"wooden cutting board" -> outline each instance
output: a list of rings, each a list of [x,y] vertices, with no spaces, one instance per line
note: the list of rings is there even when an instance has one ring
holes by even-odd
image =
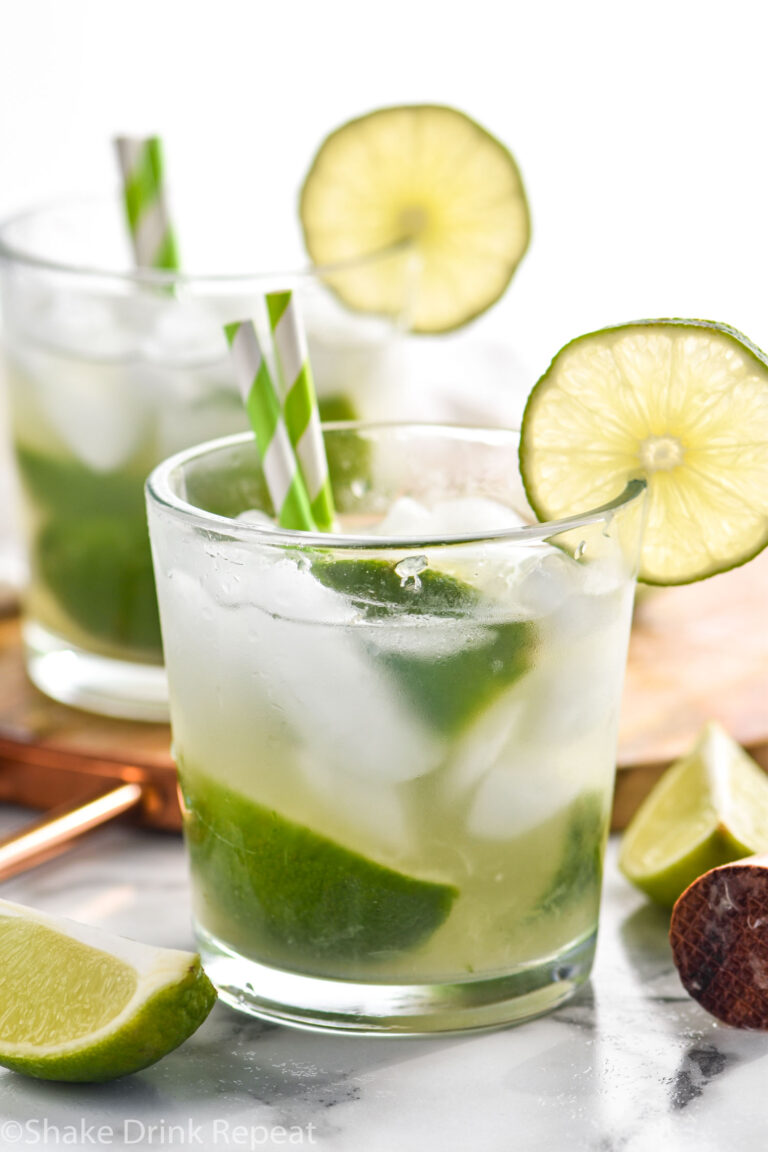
[[[127,780],[150,784],[151,803],[144,803],[135,815],[148,825],[174,830],[181,826],[176,790],[175,769],[170,752],[170,728],[166,725],[144,724],[96,716],[58,704],[37,691],[26,677],[21,650],[19,620],[14,614],[0,618],[0,802],[15,803],[46,810],[77,804],[83,798]]]
[[[624,827],[639,803],[667,765],[687,751],[703,724],[714,718],[768,771],[768,549],[744,566],[705,581],[675,588],[640,589],[631,638],[620,728],[619,763],[614,810],[614,827]]]
[[[768,770],[768,550],[742,568],[701,583],[678,588],[641,590],[631,638],[621,721],[619,763],[614,810],[614,828],[622,828],[667,764],[685,752],[706,720],[717,719]],[[165,799],[154,822],[163,827],[178,827],[168,726],[105,719],[56,704],[34,690],[25,676],[20,648],[18,619],[12,615],[0,621],[0,799],[45,808],[61,804],[94,775],[119,775],[126,766],[139,767],[157,782]]]

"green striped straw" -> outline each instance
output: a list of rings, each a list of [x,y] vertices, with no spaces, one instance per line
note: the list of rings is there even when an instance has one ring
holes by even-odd
[[[161,138],[154,137],[117,137],[115,143],[122,173],[126,214],[137,266],[141,268],[164,270],[178,270],[180,266],[176,239],[172,228],[166,200]]]
[[[248,320],[224,325],[234,366],[237,381],[255,437],[266,482],[280,525],[286,528],[311,531],[316,530],[307,493],[288,433],[278,397],[252,321]]]
[[[296,300],[291,291],[267,293],[266,300],[275,353],[275,357],[282,395],[286,428],[299,465],[310,502],[312,515],[319,529],[325,531],[332,531],[334,523],[334,504],[315,388],[305,335]]]

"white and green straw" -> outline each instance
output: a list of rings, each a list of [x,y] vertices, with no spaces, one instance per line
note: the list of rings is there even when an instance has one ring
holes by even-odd
[[[319,530],[332,531],[334,520],[334,504],[314,383],[305,336],[295,297],[291,291],[267,293],[266,300],[282,397],[285,425],[299,465],[309,499],[313,518]]]
[[[225,328],[238,384],[255,437],[267,485],[279,523],[285,528],[311,531],[316,529],[307,493],[289,437],[279,399],[252,320],[229,323]]]
[[[126,214],[137,266],[141,268],[164,270],[178,270],[180,266],[177,246],[167,206],[161,140],[157,137],[117,137],[115,143],[122,173]]]

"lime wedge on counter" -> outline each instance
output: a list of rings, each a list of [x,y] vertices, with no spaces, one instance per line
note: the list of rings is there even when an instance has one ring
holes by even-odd
[[[512,156],[502,144],[463,113],[446,106],[418,105],[382,108],[343,125],[324,140],[305,180],[300,199],[300,214],[307,249],[316,266],[334,265],[406,245],[418,268],[409,319],[412,332],[441,332],[461,326],[489,307],[502,295],[527,247],[530,233],[529,214],[520,174]],[[330,284],[348,307],[365,313],[400,314],[404,304],[404,261],[372,259],[365,265],[328,279]]]
[[[692,881],[712,868],[755,853],[768,851],[768,776],[717,723],[707,724],[690,753],[667,770],[641,805],[623,836],[618,864],[626,877],[659,904],[671,906]]]
[[[193,774],[180,765],[184,805],[185,833],[192,865],[213,918],[231,917],[232,932],[249,935],[242,943],[264,955],[267,945],[284,951],[294,969],[305,955],[309,972],[318,958],[358,960],[377,959],[375,952],[411,949],[428,939],[446,919],[458,891],[449,884],[406,875],[361,855],[197,773]]]
[[[149,1066],[183,1042],[206,1018],[217,996],[205,974],[196,954],[140,944],[67,919],[48,915],[22,905],[0,900],[0,1064],[36,1078],[69,1081],[106,1081]]]
[[[319,559],[313,564],[312,573],[322,583],[344,594],[367,620],[408,616],[417,618],[413,624],[423,632],[440,627],[455,628],[456,644],[437,659],[431,652],[410,652],[403,643],[398,650],[378,649],[375,630],[367,635],[373,659],[391,671],[400,686],[404,701],[439,732],[451,736],[460,731],[505,688],[510,686],[529,668],[536,630],[530,622],[501,620],[482,621],[482,596],[474,587],[447,574],[426,567],[413,579],[403,578],[389,561],[371,559],[331,560]]]
[[[639,579],[655,584],[679,584],[701,579],[745,563],[768,544],[768,359],[742,335],[720,324],[687,320],[654,320],[625,325],[582,336],[561,349],[528,398],[522,426],[520,466],[529,501],[540,520],[557,519],[600,506],[618,495],[630,479],[644,477],[649,487],[648,514],[643,540]]]

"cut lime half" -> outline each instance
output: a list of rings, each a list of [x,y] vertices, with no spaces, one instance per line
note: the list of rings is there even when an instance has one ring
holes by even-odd
[[[0,1064],[36,1078],[69,1081],[106,1081],[149,1066],[184,1041],[205,1020],[217,996],[204,973],[197,954],[145,945],[18,904],[0,900]]]
[[[768,851],[768,779],[763,771],[717,723],[709,723],[689,753],[666,771],[635,814],[622,839],[619,866],[627,878],[657,902],[670,907],[689,884],[709,869],[758,852]]]
[[[619,326],[582,336],[563,347],[529,396],[522,425],[520,466],[529,501],[540,520],[557,519],[607,503],[633,478],[644,477],[650,490],[639,577],[650,584],[680,584],[700,579],[745,563],[768,544],[768,359],[737,331],[716,323],[688,320],[653,320]]]
[[[401,315],[407,302],[409,326],[415,332],[443,332],[463,325],[493,304],[504,292],[527,247],[530,233],[529,213],[522,182],[515,160],[504,146],[469,117],[453,108],[433,104],[382,108],[343,125],[328,136],[315,157],[301,191],[300,214],[307,249],[316,266],[334,265],[403,248],[402,259],[374,259],[330,277],[328,281],[349,308],[366,312]],[[412,299],[406,302],[405,260],[411,259]]]

